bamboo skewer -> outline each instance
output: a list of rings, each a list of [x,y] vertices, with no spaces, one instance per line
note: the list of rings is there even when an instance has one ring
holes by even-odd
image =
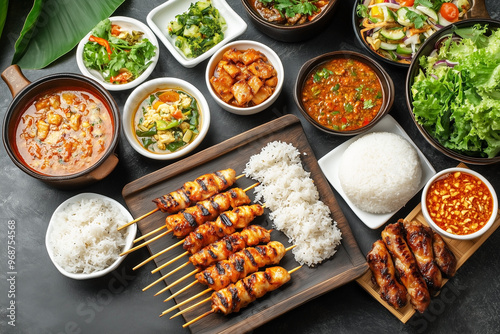
[[[151,271],[152,275],[153,274],[157,272],[166,267],[172,263],[176,261],[182,257],[189,254],[189,252],[185,251],[187,252],[185,252],[174,258],[162,265]]]
[[[170,289],[181,282],[188,277],[189,277],[199,272],[199,269],[196,269],[190,273],[180,278],[164,288],[156,293],[154,296],[156,296],[164,292],[165,291]]]
[[[163,276],[158,279],[154,282],[142,289],[142,291],[145,291],[159,282],[160,282],[173,274],[179,270],[183,268],[189,264],[189,262],[188,262],[181,266],[180,266],[174,270]]]
[[[136,238],[133,242],[133,243],[137,243],[137,242],[146,238],[154,234],[155,234],[168,226],[164,225],[163,225],[158,228],[145,234],[140,237]]]
[[[120,230],[127,227],[152,214],[159,210],[159,208],[156,208],[151,211],[133,220],[132,221],[125,224],[117,228],[117,230]]]
[[[180,245],[184,242],[184,240],[180,240],[179,242],[168,247],[154,255],[153,255],[139,264],[132,269],[135,270],[139,268],[148,262],[154,259],[172,249]]]
[[[185,287],[181,289],[164,300],[164,302],[166,302],[174,298],[191,287],[198,283],[198,281],[195,281]]]
[[[207,289],[178,304],[166,310],[162,313],[162,315],[166,314],[178,308],[203,295],[213,290],[210,288]],[[176,316],[178,316],[177,315],[170,317],[172,318]]]
[[[209,311],[208,311],[184,324],[183,327],[184,328],[205,317],[215,312],[213,309]],[[203,300],[187,308],[171,317],[172,318],[184,313],[206,302],[211,300],[211,297],[208,298]],[[290,275],[301,268],[303,266],[302,265],[293,269],[288,272]],[[164,314],[162,313],[163,314],[159,316],[161,316]]]
[[[173,231],[170,229],[149,240],[122,253],[119,255],[122,256],[128,254],[149,244]]]

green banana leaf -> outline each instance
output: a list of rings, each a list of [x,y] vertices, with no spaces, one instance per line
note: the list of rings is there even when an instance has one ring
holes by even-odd
[[[8,0],[0,0],[0,38],[5,24],[8,8]]]
[[[111,15],[125,0],[35,0],[33,7],[27,17],[19,38],[16,43],[12,64],[16,64],[25,69],[42,69],[75,47],[79,42],[97,23]]]

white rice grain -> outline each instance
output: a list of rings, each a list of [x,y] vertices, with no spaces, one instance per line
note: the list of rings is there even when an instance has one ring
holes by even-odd
[[[274,141],[265,146],[260,153],[252,156],[246,166],[244,173],[260,182],[255,189],[257,201],[263,200],[271,211],[270,216],[276,229],[282,231],[296,247],[292,251],[296,259],[299,263],[311,266],[317,264],[334,255],[337,247],[341,241],[341,233],[331,215],[329,208],[320,200],[318,191],[313,181],[310,177],[310,173],[304,170],[301,163],[299,151],[292,145],[278,141]]]

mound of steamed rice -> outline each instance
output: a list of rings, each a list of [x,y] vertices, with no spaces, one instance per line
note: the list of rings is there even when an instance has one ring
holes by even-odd
[[[374,132],[363,136],[351,144],[342,155],[338,175],[342,189],[353,204],[360,209],[367,212],[379,214],[392,212],[400,209],[410,200],[419,189],[422,173],[420,162],[417,152],[411,144],[399,135],[385,132]]]
[[[100,199],[84,199],[71,203],[62,210],[55,213],[52,222],[52,231],[49,237],[50,243],[53,253],[54,261],[65,270],[71,273],[82,273],[87,274],[105,269],[116,261],[125,245],[126,237],[126,230],[117,231],[118,227],[127,223],[127,219],[120,210],[107,201]]]
[[[257,201],[263,200],[271,212],[270,216],[276,229],[282,231],[296,247],[292,251],[296,260],[300,263],[310,266],[317,264],[334,255],[341,240],[341,232],[337,227],[337,223],[332,220],[329,208],[320,200],[318,191],[309,173],[304,170],[301,163],[299,151],[291,144],[275,141],[264,147],[260,153],[252,156],[247,164],[244,173],[248,176],[257,180],[261,183],[255,189]]]

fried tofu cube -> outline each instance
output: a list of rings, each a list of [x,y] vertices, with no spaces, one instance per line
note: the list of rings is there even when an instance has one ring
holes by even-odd
[[[235,78],[239,73],[240,75],[241,71],[234,63],[228,63],[224,65],[223,64],[223,69],[233,78]]]
[[[240,80],[233,85],[231,89],[231,93],[233,94],[236,101],[237,105],[241,106],[245,106],[246,104],[252,100],[253,96],[252,91],[250,87],[246,81],[242,80]]]
[[[82,115],[80,114],[72,114],[69,122],[72,129],[76,131],[79,129],[81,123],[81,119]]]
[[[262,79],[267,79],[272,77],[276,72],[273,66],[261,60],[254,62],[249,65],[248,68],[251,73],[257,76]]]
[[[58,114],[50,113],[47,116],[47,120],[48,124],[49,124],[53,125],[58,126],[61,124],[62,120],[62,116]]]
[[[48,108],[50,105],[50,100],[47,98],[43,98],[35,103],[35,107],[37,111],[39,111],[43,109]]]
[[[212,86],[216,93],[220,96],[223,101],[228,102],[233,98],[233,94],[231,92],[231,86],[233,85],[234,81],[228,74],[222,76],[216,77],[214,76],[210,78],[210,82]]]
[[[244,64],[248,66],[250,64],[259,60],[261,60],[265,59],[264,55],[260,52],[253,49],[248,49],[242,53],[239,57],[239,60]]]
[[[236,64],[240,70],[240,72],[235,78],[236,81],[245,80],[245,81],[249,79],[253,74],[249,71],[247,67],[241,63],[238,63]]]
[[[47,136],[49,132],[49,124],[43,121],[39,120],[36,124],[37,130],[37,138],[43,141]]]
[[[277,76],[275,76],[270,78],[265,81],[265,85],[271,87],[276,87],[278,83],[278,81]]]
[[[272,95],[273,91],[270,87],[266,86],[262,86],[260,90],[255,94],[251,101],[256,105],[260,104],[270,97]]]
[[[242,52],[233,48],[228,50],[223,54],[223,60],[230,61],[234,63],[237,63]]]
[[[264,84],[257,76],[251,76],[248,80],[247,82],[250,87],[251,87],[253,95],[254,94],[256,94]]]

